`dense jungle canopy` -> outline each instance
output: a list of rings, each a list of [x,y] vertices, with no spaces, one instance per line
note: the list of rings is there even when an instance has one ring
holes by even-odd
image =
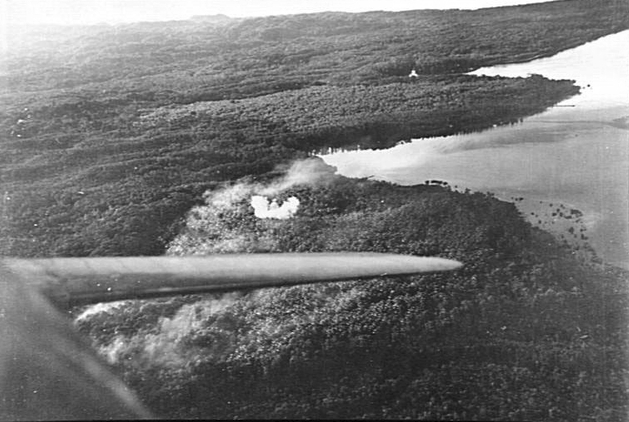
[[[621,421],[627,417],[627,273],[566,245],[525,222],[515,207],[488,194],[452,190],[446,185],[401,186],[342,177],[310,155],[321,148],[364,146],[381,149],[412,137],[447,135],[515,123],[579,92],[573,81],[554,81],[535,74],[527,78],[477,77],[464,74],[481,66],[522,61],[547,56],[629,27],[629,4],[625,1],[569,0],[523,6],[479,10],[331,13],[240,19],[214,16],[174,22],[66,27],[12,28],[0,70],[0,254],[25,257],[187,254],[271,251],[370,251],[451,257],[465,262],[464,270],[451,274],[263,290],[220,297],[198,296],[118,303],[82,314],[83,309],[74,309],[75,323],[154,411],[170,418],[384,418]],[[279,203],[295,196],[301,205],[293,218],[282,220],[257,219],[250,204],[251,195],[272,193]]]

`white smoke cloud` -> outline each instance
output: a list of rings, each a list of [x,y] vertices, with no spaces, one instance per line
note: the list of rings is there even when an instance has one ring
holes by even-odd
[[[114,302],[98,303],[90,306],[86,308],[75,318],[75,322],[78,322],[87,318],[93,315],[104,312],[111,313],[109,312],[114,311],[121,306],[127,302],[124,301],[116,301]]]
[[[329,166],[319,159],[308,159],[294,162],[287,170],[285,176],[278,181],[267,186],[256,189],[259,194],[266,196],[272,196],[285,190],[297,185],[313,185],[321,182],[335,174],[336,168]]]
[[[233,292],[225,294],[220,297],[208,298],[195,303],[182,306],[171,318],[163,317],[159,319],[158,326],[150,332],[141,331],[129,337],[122,335],[115,336],[109,343],[99,347],[97,352],[112,364],[119,363],[124,356],[130,354],[134,356],[134,365],[180,366],[185,364],[196,351],[184,342],[192,334],[203,330],[211,316],[225,311],[234,304],[243,296],[243,292]],[[226,353],[225,344],[220,343],[210,348],[214,352]]]
[[[322,159],[309,159],[293,162],[288,168],[284,167],[285,175],[278,180],[265,184],[249,182],[244,182],[233,185],[217,191],[207,191],[204,196],[207,205],[203,207],[198,207],[193,210],[200,213],[202,208],[210,209],[214,212],[222,212],[227,211],[235,206],[235,204],[247,197],[254,195],[258,196],[273,197],[297,185],[313,185],[324,182],[335,174],[336,168],[325,164]],[[261,200],[257,199],[256,203],[262,204]],[[267,207],[275,207],[272,202]],[[297,198],[291,202],[292,204]]]
[[[293,216],[297,211],[299,207],[299,200],[293,196],[284,201],[281,206],[280,206],[275,198],[270,202],[265,196],[255,195],[251,199],[251,205],[254,209],[254,213],[256,217],[266,219],[264,218],[281,219],[287,219]]]
[[[239,291],[226,294],[219,298],[214,298],[183,306],[172,318],[160,318],[158,332],[146,335],[143,339],[143,356],[147,361],[166,366],[175,366],[184,364],[187,360],[188,354],[195,352],[187,345],[182,347],[182,343],[191,333],[200,332],[207,323],[207,319],[213,315],[224,311],[235,303],[243,295]]]
[[[205,205],[195,207],[189,212],[186,223],[186,227],[168,246],[167,255],[205,255],[215,253],[260,252],[275,251],[277,240],[258,231],[248,232],[240,225],[228,224],[225,222],[246,221],[253,211],[256,217],[263,219],[285,219],[293,217],[301,204],[297,197],[292,197],[281,203],[276,198],[287,190],[297,185],[310,186],[328,183],[334,180],[336,169],[326,164],[320,158],[312,158],[293,163],[275,170],[285,174],[281,177],[267,183],[254,182],[249,178],[233,185],[216,190],[207,191],[204,195]]]
[[[107,345],[100,347],[97,351],[111,364],[115,364],[119,362],[120,355],[130,348],[129,343],[129,339],[123,336],[117,336]]]

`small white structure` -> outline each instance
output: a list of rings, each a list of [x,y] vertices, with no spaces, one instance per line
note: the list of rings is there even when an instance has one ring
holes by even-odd
[[[416,72],[415,68],[414,70],[413,68],[410,74],[409,73],[409,78],[418,78],[419,76]]]

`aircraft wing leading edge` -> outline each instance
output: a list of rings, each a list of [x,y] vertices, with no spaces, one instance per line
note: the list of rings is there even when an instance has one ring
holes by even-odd
[[[378,254],[347,253],[267,254],[219,255],[203,257],[73,258],[28,259],[0,259],[0,420],[113,419],[150,418],[151,414],[74,330],[70,322],[60,311],[63,307],[106,301],[191,293],[218,292],[275,286],[423,273],[458,269],[462,264],[448,259]]]
[[[292,253],[286,254],[231,254],[191,257],[113,257],[91,258],[57,258],[22,260],[18,259],[6,260],[5,264],[10,270],[22,274],[56,303],[73,306],[101,302],[207,292],[222,292],[245,289],[365,278],[389,275],[407,275],[457,269],[461,265],[457,262],[442,258],[370,253]]]

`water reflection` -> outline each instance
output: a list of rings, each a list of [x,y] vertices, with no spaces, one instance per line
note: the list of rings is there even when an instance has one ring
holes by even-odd
[[[373,177],[402,184],[417,184],[429,179],[444,180],[459,187],[492,192],[503,198],[522,197],[527,199],[516,203],[531,221],[559,234],[561,225],[554,212],[544,212],[558,202],[570,208],[578,209],[584,213],[583,221],[590,241],[600,255],[607,261],[629,267],[629,132],[627,124],[629,120],[629,31],[624,31],[548,58],[526,63],[480,69],[475,74],[519,76],[535,73],[557,79],[574,79],[583,88],[581,94],[565,101],[543,113],[526,119],[520,124],[499,127],[482,132],[438,138],[419,139],[385,150],[363,150],[332,152],[322,156],[326,162],[337,167],[341,174],[353,177]]]

